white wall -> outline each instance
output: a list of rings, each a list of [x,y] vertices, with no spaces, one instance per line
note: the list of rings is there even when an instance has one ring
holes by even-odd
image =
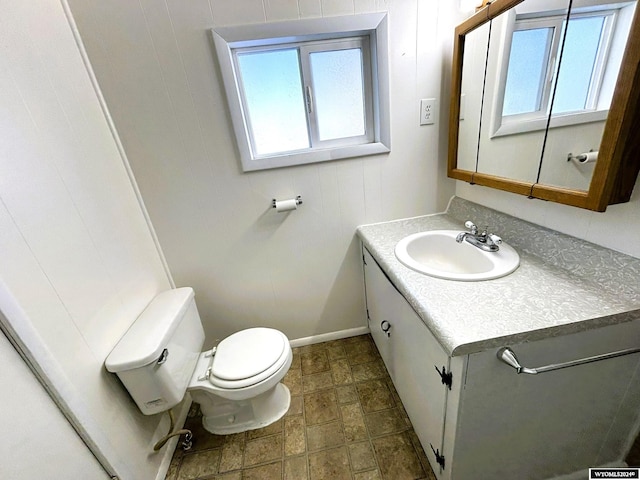
[[[117,380],[103,368],[104,359],[127,328],[156,293],[171,286],[124,164],[86,69],[61,2],[54,0],[36,2],[3,2],[0,7],[0,199],[0,271],[2,300],[19,305],[45,348],[56,359],[69,391],[73,392],[116,453],[115,463],[123,464],[132,479],[153,479],[158,471],[162,455],[150,455],[152,438],[160,419],[141,415]],[[41,434],[57,442],[54,425],[39,425]],[[5,444],[12,433],[6,418],[0,422]],[[3,462],[11,463],[15,457],[3,455]],[[15,387],[3,383],[3,392]],[[39,464],[46,477],[47,465]]]
[[[359,246],[354,236],[356,225],[442,211],[453,192],[453,182],[446,179],[446,115],[440,117],[437,126],[418,126],[419,98],[437,97],[447,107],[451,49],[457,2],[410,0],[202,0],[132,1],[70,0],[70,5],[126,151],[177,285],[193,285],[209,343],[239,329],[260,324],[280,328],[292,339],[365,325]],[[209,29],[216,26],[346,14],[388,10],[390,23],[392,150],[391,154],[242,174]],[[301,194],[305,204],[291,214],[277,214],[269,208],[272,198],[285,199]]]
[[[19,480],[41,478],[57,478],[95,480],[105,480],[109,477],[84,444],[4,335],[0,331],[0,383],[3,387],[3,392],[0,398],[0,421],[3,433],[0,442],[0,478],[7,480]]]

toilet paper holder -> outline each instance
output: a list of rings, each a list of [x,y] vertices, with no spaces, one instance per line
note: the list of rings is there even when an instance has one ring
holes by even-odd
[[[303,202],[300,195],[299,195],[294,198],[296,206],[298,206],[302,204]],[[272,208],[276,208],[276,203],[277,201],[274,197],[272,200]]]
[[[589,152],[585,152],[577,155],[570,153],[567,155],[567,162],[572,161],[579,164],[590,163],[595,162],[597,158],[598,152],[599,151],[589,150]]]

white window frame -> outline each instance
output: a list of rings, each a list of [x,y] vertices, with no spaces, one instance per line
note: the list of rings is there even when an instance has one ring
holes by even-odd
[[[211,30],[220,67],[243,170],[250,171],[327,161],[390,152],[389,82],[388,67],[388,30],[386,13],[357,15],[229,27],[220,27]],[[253,146],[248,117],[243,106],[242,90],[236,60],[236,52],[296,46],[307,51],[319,48],[326,50],[326,43],[333,42],[340,48],[346,48],[355,41],[367,46],[370,56],[363,50],[363,72],[365,80],[365,114],[367,130],[364,136],[320,142],[317,137],[317,129],[314,123],[308,124],[312,146],[308,149],[268,155],[257,155]],[[302,70],[310,68],[303,59]]]
[[[502,51],[501,62],[498,67],[496,94],[494,98],[493,112],[491,124],[491,138],[496,137],[542,130],[547,127],[550,96],[556,80],[557,73],[556,69],[562,22],[567,15],[548,14],[544,16],[529,14],[518,16],[511,11],[502,34]],[[515,30],[525,29],[534,25],[539,26],[555,26],[555,32],[552,41],[550,64],[546,76],[541,109],[536,112],[505,116],[502,115],[512,35]],[[606,59],[616,27],[619,9],[609,7],[607,8],[589,9],[584,12],[577,12],[570,17],[577,18],[591,16],[606,16],[601,42],[604,48],[600,48],[595,64],[597,69],[592,76],[595,80],[590,88],[587,106],[584,110],[553,115],[549,124],[550,128],[607,120],[608,106],[604,108],[597,106],[603,75],[607,67]]]

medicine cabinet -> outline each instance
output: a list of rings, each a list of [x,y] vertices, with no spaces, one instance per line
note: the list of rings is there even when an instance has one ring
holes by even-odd
[[[604,211],[608,205],[629,201],[640,167],[640,15],[636,6],[637,1],[617,2],[610,0],[496,0],[459,25],[455,31],[450,111],[448,177],[471,183],[596,211]]]

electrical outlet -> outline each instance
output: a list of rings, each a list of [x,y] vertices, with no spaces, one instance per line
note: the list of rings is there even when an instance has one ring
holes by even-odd
[[[430,125],[435,123],[435,119],[437,114],[437,101],[434,97],[430,99],[422,99],[420,102],[420,125]]]

